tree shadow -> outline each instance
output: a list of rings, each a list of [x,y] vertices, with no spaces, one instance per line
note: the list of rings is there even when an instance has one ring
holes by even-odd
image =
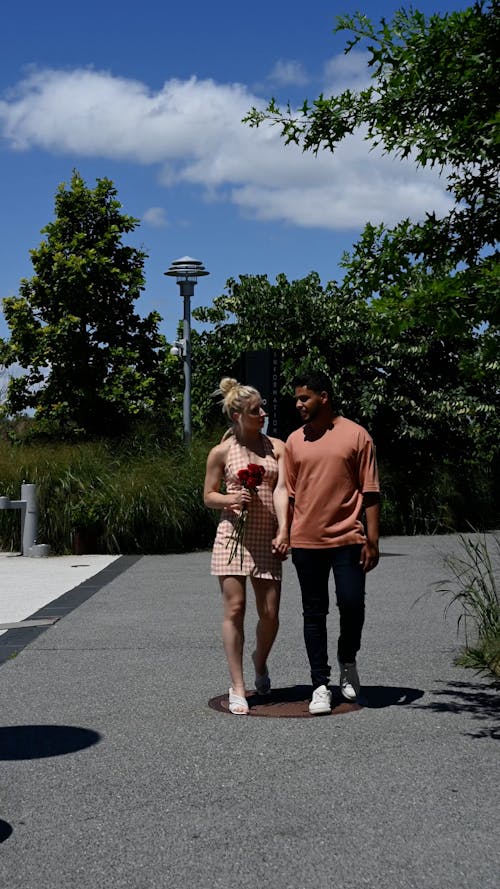
[[[489,722],[476,732],[466,732],[468,736],[478,738],[492,738],[500,740],[500,721],[499,690],[498,682],[486,683],[470,683],[457,681],[448,683],[446,687],[433,692],[434,696],[439,696],[442,700],[426,703],[424,707],[437,713],[453,713],[460,714],[467,713],[475,720]]]
[[[14,726],[0,726],[0,760],[25,760],[50,757],[63,755],[77,751],[93,745],[100,741],[102,735],[92,730],[75,726],[55,725],[16,725]]]

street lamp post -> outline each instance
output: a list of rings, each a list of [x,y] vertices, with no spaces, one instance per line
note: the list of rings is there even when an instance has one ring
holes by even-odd
[[[188,256],[173,261],[170,267],[164,274],[176,278],[180,289],[180,294],[183,299],[183,339],[174,344],[171,353],[182,357],[184,370],[184,396],[183,407],[184,441],[186,446],[190,446],[192,435],[191,410],[191,326],[190,321],[191,313],[190,300],[194,293],[194,288],[197,282],[197,278],[209,274],[201,262]]]

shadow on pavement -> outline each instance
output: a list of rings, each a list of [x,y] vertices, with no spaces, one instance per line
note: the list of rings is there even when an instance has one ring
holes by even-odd
[[[404,687],[380,686],[367,686],[363,685],[360,697],[359,702],[363,707],[376,709],[394,706],[400,706],[410,704],[424,696],[424,690]]]
[[[92,730],[79,727],[60,725],[17,725],[0,727],[0,760],[25,760],[63,755],[89,747],[99,742],[101,738],[100,734]]]
[[[437,713],[453,713],[460,714],[467,713],[475,720],[490,722],[477,732],[467,733],[472,737],[481,738],[486,737],[500,740],[500,714],[499,687],[497,683],[493,682],[489,684],[481,683],[458,682],[450,682],[446,687],[433,692],[434,697],[440,697],[440,700],[429,702],[424,707]]]
[[[0,819],[0,843],[4,842],[11,835],[13,831],[12,827],[9,823],[5,821]]]
[[[308,709],[312,691],[311,685],[297,685],[289,687],[274,688],[268,696],[263,697],[252,691],[247,691],[246,695],[249,706],[249,715],[277,718],[317,718],[318,714],[310,714]],[[359,711],[365,708],[379,708],[409,704],[423,696],[424,692],[418,689],[377,686],[364,686],[358,701],[350,702],[343,699],[338,689],[332,689],[332,712],[323,715],[339,716]],[[211,699],[208,703],[210,708],[227,714],[229,713],[227,693]]]
[[[406,553],[400,553],[384,552],[380,552],[380,558],[389,557],[406,557],[409,555]]]

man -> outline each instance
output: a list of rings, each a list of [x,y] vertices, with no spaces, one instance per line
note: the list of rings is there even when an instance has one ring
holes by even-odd
[[[337,654],[340,668],[340,689],[345,700],[356,701],[360,687],[356,663],[364,620],[365,574],[377,565],[379,557],[378,547],[380,500],[378,474],[373,443],[368,433],[359,425],[339,415],[334,407],[331,381],[323,372],[312,372],[298,376],[295,381],[296,405],[304,425],[288,437],[285,452],[288,488],[293,515],[291,525],[292,560],[296,568],[302,595],[305,643],[310,665],[313,693],[309,709],[314,715],[331,711],[331,692],[328,687],[330,672],[327,647],[327,616],[329,608],[328,579],[333,569],[340,625]],[[363,512],[366,526],[362,522]]]

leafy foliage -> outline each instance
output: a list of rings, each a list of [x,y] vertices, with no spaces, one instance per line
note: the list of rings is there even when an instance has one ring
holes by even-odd
[[[358,242],[343,259],[344,279],[339,288],[345,299],[365,300],[371,311],[368,344],[364,344],[364,365],[355,389],[361,400],[357,415],[367,416],[380,450],[395,471],[407,466],[410,481],[426,467],[450,464],[459,473],[468,465],[498,462],[500,426],[499,342],[500,298],[498,253],[499,219],[498,170],[499,166],[498,99],[500,75],[496,57],[500,34],[497,0],[477,3],[465,10],[427,18],[417,11],[400,9],[389,23],[383,18],[377,27],[363,14],[338,17],[336,31],[350,31],[345,53],[360,45],[367,49],[372,83],[365,89],[306,101],[297,112],[289,106],[282,111],[273,98],[264,111],[252,108],[244,120],[253,126],[277,124],[286,143],[295,143],[305,151],[335,150],[341,141],[363,127],[368,141],[401,158],[411,157],[420,166],[439,166],[455,204],[443,219],[431,213],[420,223],[405,218],[393,228],[368,224]],[[367,349],[375,351],[367,362]]]
[[[88,189],[79,174],[74,171],[69,189],[64,183],[58,189],[55,200],[55,220],[42,229],[47,238],[31,253],[35,276],[21,282],[19,295],[4,299],[4,311],[11,334],[10,340],[0,343],[0,359],[7,368],[17,363],[24,369],[24,375],[10,379],[3,411],[14,415],[26,409],[35,409],[35,431],[62,436],[121,435],[135,418],[149,414],[162,401],[165,342],[158,330],[159,316],[155,311],[142,320],[134,310],[134,303],[144,286],[144,252],[123,243],[123,236],[133,231],[138,223],[134,218],[123,214],[112,181],[100,178],[94,189]]]
[[[492,458],[498,451],[499,392],[494,382],[498,367],[494,360],[485,361],[485,336],[459,325],[456,333],[445,335],[425,321],[413,320],[411,324],[403,325],[398,311],[382,310],[367,299],[363,289],[353,285],[353,277],[348,274],[342,283],[330,282],[324,289],[314,272],[304,279],[290,282],[281,274],[273,285],[263,276],[247,276],[227,282],[227,293],[215,299],[212,308],[196,309],[194,315],[198,320],[212,323],[213,329],[193,337],[193,382],[200,429],[208,416],[215,418],[212,392],[223,373],[242,373],[238,361],[246,350],[273,348],[282,355],[282,394],[291,406],[283,434],[294,427],[295,414],[291,397],[293,376],[304,364],[322,367],[333,379],[339,410],[369,427],[375,438],[381,460],[389,462],[395,471],[406,468],[409,484],[412,476],[449,462],[461,467]]]
[[[273,98],[264,112],[253,107],[245,119],[253,127],[269,121],[278,125],[285,142],[300,145],[304,151],[335,150],[340,141],[361,127],[366,128],[366,139],[403,158],[411,155],[419,165],[446,167],[448,186],[456,201],[454,209],[442,221],[431,215],[422,225],[406,227],[406,253],[426,256],[433,263],[444,254],[456,263],[463,261],[474,265],[485,245],[494,246],[498,240],[498,163],[499,159],[498,116],[499,71],[497,62],[500,28],[497,0],[488,3],[479,1],[466,10],[426,18],[416,10],[398,10],[390,24],[383,18],[377,28],[364,14],[338,17],[336,31],[351,31],[345,52],[360,44],[367,46],[373,83],[359,93],[348,89],[333,97],[320,96],[311,103],[307,99],[297,114],[288,106],[283,113]]]
[[[362,381],[363,388],[370,378],[373,352],[370,342],[369,309],[364,301],[343,291],[333,281],[323,289],[318,274],[312,273],[305,278],[289,282],[285,275],[279,275],[272,285],[265,276],[243,276],[237,281],[231,278],[226,285],[227,293],[216,298],[211,308],[196,309],[193,313],[196,319],[213,324],[213,329],[197,336],[193,343],[193,378],[204,413],[214,409],[210,396],[220,377],[232,370],[240,374],[239,360],[245,351],[273,348],[281,355],[282,389],[284,395],[291,396],[293,376],[301,365],[313,363],[332,373],[340,401],[347,411],[358,413],[360,401],[359,394],[352,389]]]
[[[279,126],[285,142],[298,144],[304,151],[335,150],[340,141],[364,126],[367,140],[400,157],[412,157],[419,166],[440,166],[455,204],[449,214],[441,219],[430,213],[422,223],[404,219],[392,229],[368,224],[360,240],[343,260],[347,285],[370,300],[381,315],[381,324],[395,336],[402,330],[432,330],[436,336],[460,346],[457,336],[477,336],[474,358],[463,357],[470,372],[489,386],[494,375],[498,390],[498,345],[500,314],[500,294],[497,246],[500,228],[498,177],[500,147],[498,101],[500,75],[497,60],[500,29],[497,1],[477,3],[465,10],[426,19],[419,11],[398,10],[390,24],[384,18],[376,28],[364,14],[339,17],[336,31],[349,30],[346,53],[359,44],[367,46],[372,83],[360,92],[346,90],[339,95],[304,102],[297,114],[289,107],[282,112],[273,98],[264,112],[253,107],[245,119],[253,127],[268,121]]]

